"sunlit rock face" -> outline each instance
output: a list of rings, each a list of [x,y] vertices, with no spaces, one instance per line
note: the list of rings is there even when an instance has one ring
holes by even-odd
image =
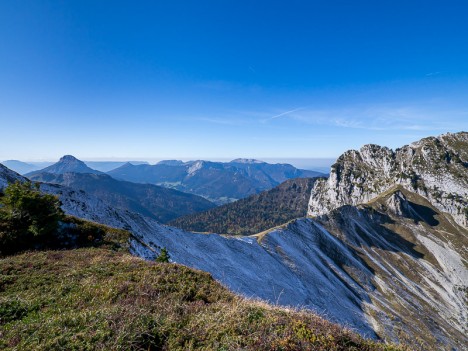
[[[323,214],[344,205],[355,205],[367,202],[397,184],[428,199],[432,204],[440,210],[451,214],[457,223],[463,226],[468,227],[468,133],[462,132],[454,134],[447,134],[437,137],[428,137],[394,151],[387,148],[374,145],[365,145],[359,151],[351,150],[344,153],[331,168],[330,177],[316,182],[310,198],[308,214],[314,216]]]

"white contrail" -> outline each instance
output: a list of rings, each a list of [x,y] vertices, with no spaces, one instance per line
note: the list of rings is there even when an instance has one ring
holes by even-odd
[[[275,119],[289,114],[297,111],[302,109],[304,108],[295,108],[295,109],[288,111],[282,113],[271,117],[267,120]]]

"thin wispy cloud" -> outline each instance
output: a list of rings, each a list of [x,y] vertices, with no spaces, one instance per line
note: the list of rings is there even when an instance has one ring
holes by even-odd
[[[300,107],[287,111],[281,113],[270,117],[263,120],[265,122],[271,120],[277,119],[281,117],[289,115],[298,111],[303,110],[303,108],[301,107]]]
[[[410,131],[438,131],[457,130],[461,128],[467,128],[468,124],[468,110],[456,110],[431,107],[431,106],[410,105],[402,106],[386,104],[365,105],[353,106],[344,108],[326,109],[311,109],[299,108],[284,112],[269,118],[261,120],[263,123],[267,122],[274,123],[274,120],[283,117],[299,123],[314,125],[377,131],[393,130]]]

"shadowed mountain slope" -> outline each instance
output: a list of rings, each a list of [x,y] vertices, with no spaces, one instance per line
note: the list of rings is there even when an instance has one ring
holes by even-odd
[[[122,231],[75,219],[73,223],[82,227],[86,246],[108,247],[110,249],[87,249],[35,252],[0,259],[0,348],[7,350],[28,349],[34,350],[65,349],[124,349],[147,350],[191,349],[195,350],[220,349],[270,350],[281,348],[308,350],[326,349],[341,350],[387,351],[407,350],[395,346],[367,340],[344,328],[333,324],[309,312],[273,307],[261,302],[251,301],[234,295],[212,279],[209,274],[178,265],[146,262],[123,253],[128,243],[134,248],[142,246],[153,254],[160,252],[160,246],[147,246],[136,233],[148,232],[171,235],[174,230],[137,214],[112,209],[100,200],[83,192],[58,185],[42,184],[41,190],[60,196],[64,210],[68,213],[109,223],[128,230]],[[103,235],[99,242],[89,236],[86,232]],[[7,172],[0,172],[1,185],[12,179],[3,179]],[[62,226],[60,231],[74,229]],[[23,182],[27,179],[14,176]],[[114,242],[120,252],[115,252]],[[121,241],[130,237],[130,242]]]
[[[293,219],[306,216],[307,208],[311,190],[315,181],[315,178],[298,178],[286,181],[274,188],[222,206],[203,212],[181,217],[170,222],[168,224],[187,230],[201,232],[208,232],[226,234],[248,235],[257,233],[281,224]]]
[[[10,183],[12,183],[16,181],[24,181],[25,179],[24,177],[8,168],[2,164],[0,164],[0,191],[4,188]]]
[[[95,196],[104,201],[113,207],[138,213],[145,216],[153,218],[163,223],[184,215],[206,210],[216,206],[204,198],[194,195],[185,193],[175,190],[149,184],[138,184],[114,179],[106,174],[72,173],[59,174],[41,173],[30,176],[30,180],[39,181],[45,183],[51,183],[60,184],[74,189],[83,190],[87,193]]]

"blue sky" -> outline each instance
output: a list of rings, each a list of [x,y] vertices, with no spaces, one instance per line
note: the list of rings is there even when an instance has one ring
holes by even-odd
[[[86,159],[234,158],[238,157],[275,158],[335,157],[348,149],[371,143],[397,147],[425,136],[468,129],[468,2],[464,1],[210,1],[24,1],[0,1],[0,124],[2,139],[0,158],[30,160],[55,159],[66,153]]]

